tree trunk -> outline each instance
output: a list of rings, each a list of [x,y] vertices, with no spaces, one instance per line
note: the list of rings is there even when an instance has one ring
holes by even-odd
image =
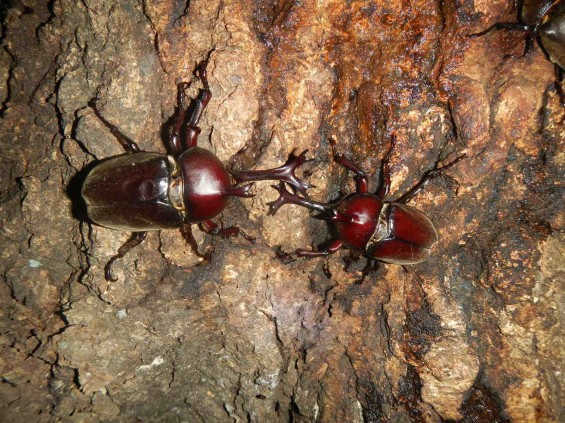
[[[524,37],[520,32],[496,31],[474,39],[466,36],[517,16],[509,0],[469,1],[219,0],[166,1],[160,0],[20,0],[2,2],[0,208],[1,290],[0,417],[1,421],[200,421],[309,422],[564,421],[563,366],[564,219],[559,177],[563,172],[564,110],[555,87],[553,66],[538,45],[523,57]],[[354,190],[352,175],[332,161],[329,137],[337,141],[337,150],[364,169],[374,190],[381,161],[394,133],[398,144],[391,159],[392,199],[401,196],[440,160],[444,164],[465,152],[467,156],[409,202],[432,219],[440,236],[429,261],[409,267],[383,263],[361,280],[365,258],[353,262],[346,248],[329,257],[282,262],[275,253],[321,244],[334,236],[332,229],[300,207],[286,206],[270,217],[266,203],[278,197],[268,182],[256,182],[254,199],[235,199],[217,221],[239,226],[257,239],[211,237],[194,228],[200,251],[210,252],[210,262],[196,256],[176,229],[150,233],[146,241],[112,266],[117,282],[105,282],[103,266],[130,234],[91,225],[78,213],[80,178],[98,160],[124,153],[119,144],[89,104],[94,99],[102,116],[147,151],[164,152],[163,127],[174,111],[177,82],[191,80],[197,63],[208,56],[212,99],[201,121],[200,145],[211,150],[231,168],[269,168],[281,164],[294,147],[311,157],[303,177],[315,185],[308,194],[322,203]]]

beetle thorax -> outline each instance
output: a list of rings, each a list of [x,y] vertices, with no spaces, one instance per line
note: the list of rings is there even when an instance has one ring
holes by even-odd
[[[367,244],[373,237],[376,231],[381,231],[378,224],[383,206],[383,203],[377,196],[369,194],[355,194],[345,199],[340,205],[337,211],[341,215],[351,220],[349,221],[336,221],[336,227],[339,238],[350,248],[356,249],[360,251],[364,251]]]
[[[185,216],[185,221],[189,223],[197,223],[211,219],[223,211],[226,206],[230,196],[231,179],[228,172],[218,158],[211,152],[199,147],[192,147],[181,154],[178,160],[181,181],[171,182],[169,196],[174,196],[174,204],[179,204],[179,196],[182,200],[182,205]]]

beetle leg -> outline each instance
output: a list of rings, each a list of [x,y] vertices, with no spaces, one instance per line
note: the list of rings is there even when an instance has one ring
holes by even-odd
[[[325,249],[320,251],[301,249],[296,249],[295,254],[299,257],[305,257],[309,258],[316,257],[327,256],[334,253],[340,249],[343,245],[343,241],[336,239]]]
[[[133,232],[129,240],[125,243],[119,248],[117,253],[107,262],[104,268],[105,272],[105,279],[108,281],[115,281],[118,279],[112,277],[111,271],[111,267],[114,261],[125,256],[130,250],[137,246],[145,240],[147,233],[146,231],[144,232]]]
[[[429,181],[437,177],[442,175],[444,171],[453,166],[465,158],[467,154],[463,154],[447,164],[442,166],[439,165],[439,160],[436,164],[435,167],[425,172],[423,176],[419,182],[415,185],[407,192],[396,200],[393,202],[402,203],[406,203],[409,201],[425,187]]]
[[[323,257],[327,256],[334,253],[340,249],[343,245],[343,241],[336,239],[324,250],[317,251],[313,249],[309,250],[303,249],[298,249],[291,253],[287,253],[283,251],[279,248],[277,252],[277,257],[282,261],[286,263],[290,263],[296,260],[295,256],[296,257],[306,258]]]
[[[366,193],[368,190],[368,184],[367,177],[365,172],[358,168],[358,166],[347,159],[342,155],[337,152],[336,143],[334,139],[330,138],[329,140],[332,150],[333,159],[335,162],[349,170],[355,174],[354,178],[356,182],[356,193]]]
[[[502,29],[520,31],[527,31],[531,30],[531,26],[529,25],[516,22],[499,22],[480,32],[466,35],[471,38],[479,37],[488,33],[494,30],[498,30]]]
[[[394,133],[391,137],[389,150],[387,152],[381,163],[381,168],[379,178],[379,187],[376,193],[377,197],[384,199],[389,192],[391,183],[390,176],[390,165],[389,167],[390,158],[395,148],[396,144],[396,136]]]
[[[344,264],[344,271],[349,272],[350,268],[352,264],[357,262],[360,258],[360,254],[358,252],[353,250],[349,250],[349,254],[343,258]]]
[[[375,272],[379,269],[380,265],[379,261],[374,259],[368,258],[366,264],[363,269],[361,273],[361,278],[355,281],[356,284],[362,284],[368,275],[369,275],[373,272]]]
[[[215,235],[225,237],[235,236],[240,235],[248,241],[254,244],[255,238],[247,234],[242,230],[238,227],[234,226],[225,228],[222,226],[218,227],[218,225],[210,220],[201,223],[201,228],[207,233],[211,235]]]
[[[297,156],[294,149],[290,154],[285,164],[273,169],[251,171],[253,170],[244,171],[240,170],[230,170],[230,172],[234,178],[238,183],[263,180],[277,180],[286,182],[303,195],[307,197],[306,190],[314,186],[299,179],[295,174],[296,169],[306,162],[311,161],[305,157],[308,150],[303,151],[300,155]]]
[[[527,55],[532,51],[536,37],[537,37],[539,25],[535,25],[534,27],[528,28],[526,37],[526,41],[523,55],[521,56],[523,57]]]
[[[365,257],[366,261],[365,265],[361,271],[361,277],[354,282],[357,284],[362,284],[366,277],[380,268],[380,261],[369,257]],[[358,252],[350,250],[350,254],[343,259],[345,264],[344,271],[348,272],[348,273],[353,271],[350,268],[353,263],[358,261],[361,258]]]
[[[565,105],[565,93],[563,87],[564,74],[563,69],[562,69],[556,64],[554,64],[555,82],[556,91],[557,91],[560,101],[562,105]]]
[[[105,119],[101,114],[97,107],[96,99],[91,99],[88,104],[93,110],[95,114],[102,122],[105,126],[109,128],[112,133],[120,143],[127,153],[132,153],[140,151],[139,146],[135,142],[125,135],[114,125]]]
[[[295,252],[289,253],[284,252],[280,246],[279,246],[276,252],[276,255],[279,260],[286,264],[289,264],[295,261],[297,259],[293,256]]]
[[[524,24],[517,22],[499,22],[484,30],[480,32],[468,35],[468,37],[474,38],[479,37],[488,33],[494,30],[498,30],[502,29],[526,32],[526,42],[524,50],[522,57],[528,55],[533,48],[535,40],[538,34],[539,24],[533,25]]]
[[[193,107],[187,118],[186,135],[186,149],[197,146],[197,139],[201,131],[201,130],[198,126],[199,121],[212,96],[209,86],[206,68],[209,61],[205,60],[198,65],[196,72],[203,85],[203,88],[194,102]]]
[[[181,234],[195,255],[205,260],[209,260],[211,256],[199,252],[197,243],[192,233],[192,225],[189,223],[185,223],[180,229]]]
[[[180,133],[182,124],[185,121],[187,108],[185,89],[190,83],[182,82],[177,85],[177,102],[176,115],[170,130],[169,136],[167,140],[169,144],[168,149],[171,154],[177,157],[181,154],[183,150]]]

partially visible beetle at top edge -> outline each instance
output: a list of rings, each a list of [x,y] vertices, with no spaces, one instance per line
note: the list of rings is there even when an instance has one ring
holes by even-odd
[[[196,243],[191,232],[191,225],[200,223],[204,231],[215,235],[228,236],[240,234],[252,242],[252,239],[236,227],[222,228],[210,220],[223,211],[230,197],[252,197],[249,189],[252,184],[237,187],[238,183],[262,180],[275,180],[284,181],[303,194],[309,185],[296,177],[294,172],[305,160],[305,152],[296,156],[293,151],[284,165],[273,169],[250,171],[228,171],[221,162],[212,152],[197,146],[197,140],[201,130],[197,125],[212,96],[207,79],[207,61],[202,61],[195,71],[203,86],[191,107],[186,103],[185,90],[188,83],[178,84],[178,106],[169,136],[166,140],[167,154],[142,151],[136,143],[124,135],[100,114],[95,103],[91,104],[96,114],[111,131],[125,149],[127,154],[107,158],[95,166],[88,174],[82,186],[81,194],[86,204],[88,217],[96,224],[109,228],[132,232],[132,236],[105,265],[105,278],[112,281],[111,267],[114,261],[121,257],[144,240],[149,230],[180,228],[182,235],[197,253]],[[236,185],[232,185],[230,173],[236,181]]]
[[[524,55],[528,54],[532,49],[536,38],[541,47],[555,66],[557,84],[563,102],[562,78],[565,67],[565,1],[561,0],[524,0],[521,4],[519,11],[519,22],[499,22],[480,32],[468,35],[471,37],[478,37],[486,34],[494,30],[504,29],[509,30],[522,31],[526,33],[526,43]]]

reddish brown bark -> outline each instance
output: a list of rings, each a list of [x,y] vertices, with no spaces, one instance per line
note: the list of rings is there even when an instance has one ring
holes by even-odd
[[[523,39],[519,33],[496,32],[474,40],[466,36],[515,15],[510,2],[285,0],[184,1],[18,1],[3,3],[0,97],[0,241],[1,251],[0,420],[13,421],[175,421],[490,421],[563,421],[563,385],[558,373],[563,363],[563,198],[558,183],[563,171],[564,110],[555,91],[553,67],[539,48],[522,58]],[[327,259],[300,260],[288,265],[276,259],[276,247],[290,250],[331,239],[329,228],[302,209],[286,205],[275,217],[266,216],[266,204],[278,195],[267,183],[256,183],[256,199],[235,199],[223,215],[224,224],[237,224],[258,238],[254,246],[243,239],[214,239],[194,230],[201,248],[213,253],[209,264],[193,254],[177,230],[155,233],[113,267],[117,282],[105,282],[102,268],[129,234],[81,223],[73,213],[77,193],[76,178],[91,162],[123,152],[87,103],[95,97],[104,116],[147,151],[164,151],[160,132],[175,107],[176,82],[190,79],[196,63],[208,55],[212,100],[202,120],[201,144],[236,168],[267,168],[281,164],[293,147],[310,150],[311,196],[323,202],[353,188],[350,176],[332,161],[328,137],[336,138],[339,149],[369,174],[372,189],[391,134],[397,134],[397,149],[391,160],[393,199],[414,184],[437,160],[465,153],[469,156],[409,203],[427,213],[441,236],[430,261],[407,268],[385,264],[358,285],[363,259],[344,269],[345,250]]]

